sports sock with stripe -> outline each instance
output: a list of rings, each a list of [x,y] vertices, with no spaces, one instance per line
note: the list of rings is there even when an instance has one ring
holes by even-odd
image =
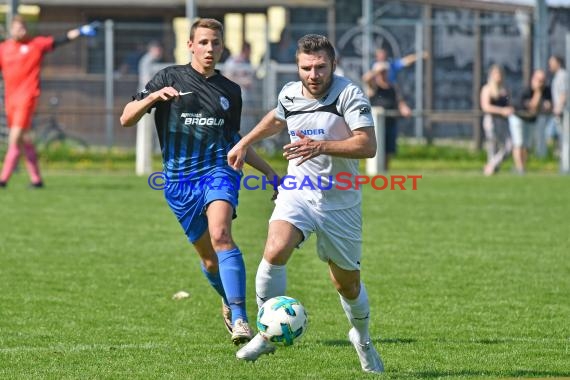
[[[232,312],[232,324],[238,319],[248,321],[246,309],[246,272],[242,254],[237,246],[236,248],[229,250],[217,252],[219,267],[219,274],[230,307]]]
[[[284,265],[275,265],[271,264],[263,258],[259,264],[256,276],[256,301],[260,309],[264,302],[273,297],[285,295],[287,279],[286,266]]]
[[[363,283],[360,284],[360,292],[357,298],[352,300],[346,298],[339,294],[340,298],[341,304],[350,323],[356,330],[358,332],[360,343],[363,344],[369,339],[369,315],[370,313],[369,302],[366,289]]]

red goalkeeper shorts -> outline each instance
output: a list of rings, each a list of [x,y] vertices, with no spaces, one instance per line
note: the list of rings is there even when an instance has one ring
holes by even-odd
[[[20,127],[24,129],[30,128],[33,115],[35,111],[37,103],[37,98],[30,99],[19,101],[15,99],[6,102],[6,113],[8,125],[9,128],[14,127]]]

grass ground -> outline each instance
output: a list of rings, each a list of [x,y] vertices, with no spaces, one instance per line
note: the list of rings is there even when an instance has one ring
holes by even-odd
[[[221,320],[219,300],[201,275],[197,258],[159,192],[151,190],[144,179],[120,170],[102,172],[62,170],[48,165],[46,189],[27,191],[25,173],[18,173],[8,188],[0,192],[0,379],[78,378],[119,379],[171,378],[176,379],[273,379],[277,378],[340,379],[370,378],[361,372],[356,355],[346,338],[348,324],[327,275],[326,266],[316,258],[314,238],[294,255],[289,265],[289,294],[302,300],[311,316],[309,330],[298,345],[278,350],[275,356],[264,357],[254,364],[238,362]],[[400,174],[423,174],[416,191],[386,191],[364,190],[364,247],[363,276],[371,299],[373,340],[385,360],[387,379],[555,377],[570,377],[569,277],[570,273],[568,219],[570,212],[570,177],[533,172],[523,177],[506,174],[484,179],[476,169],[464,173],[395,169]],[[250,317],[255,315],[253,280],[264,244],[268,218],[273,206],[266,191],[242,191],[234,234],[246,258]],[[170,299],[177,290],[187,290],[191,297],[180,302]]]

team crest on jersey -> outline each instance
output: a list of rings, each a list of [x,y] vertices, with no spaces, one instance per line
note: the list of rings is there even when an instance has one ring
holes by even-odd
[[[371,112],[370,107],[366,106],[361,106],[359,110],[359,112],[362,116],[362,114],[367,114]]]
[[[223,96],[221,96],[220,99],[220,104],[224,110],[228,110],[230,106],[229,100]]]
[[[23,54],[27,54],[29,51],[30,50],[28,45],[21,45],[20,48],[20,53]]]

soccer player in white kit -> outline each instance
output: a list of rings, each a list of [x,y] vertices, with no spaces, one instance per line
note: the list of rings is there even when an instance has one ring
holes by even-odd
[[[296,56],[300,81],[287,83],[280,92],[276,109],[269,112],[251,132],[240,140],[228,154],[228,162],[235,169],[242,169],[248,147],[259,140],[275,134],[287,127],[292,142],[284,147],[284,157],[289,160],[287,179],[295,178],[286,186],[282,181],[270,221],[264,254],[256,275],[256,290],[258,307],[272,297],[286,295],[286,264],[294,250],[314,232],[317,237],[317,249],[320,259],[328,263],[330,277],[339,294],[341,303],[351,325],[348,337],[358,353],[362,369],[368,372],[383,372],[383,364],[370,338],[369,328],[370,310],[366,289],[360,279],[360,265],[362,246],[361,192],[355,184],[346,190],[337,189],[337,176],[340,172],[346,178],[354,178],[358,173],[358,159],[373,157],[376,153],[376,139],[369,101],[360,88],[347,79],[333,74],[336,66],[334,47],[325,36],[311,34],[303,36],[298,42]],[[235,354],[238,359],[253,361],[262,355],[274,352],[275,346],[258,333],[250,342]],[[343,181],[342,189],[348,187]]]

